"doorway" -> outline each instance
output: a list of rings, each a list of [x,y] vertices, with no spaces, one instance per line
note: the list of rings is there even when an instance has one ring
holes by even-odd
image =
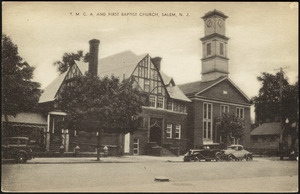
[[[164,119],[160,118],[150,118],[150,129],[149,138],[149,142],[155,142],[158,144],[156,145],[161,145],[162,137],[162,122],[163,124],[162,120]]]
[[[124,143],[124,152],[125,154],[129,154],[130,152],[130,133],[126,133],[128,134],[125,134]]]

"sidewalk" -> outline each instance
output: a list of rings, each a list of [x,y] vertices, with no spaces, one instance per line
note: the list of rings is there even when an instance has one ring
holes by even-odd
[[[152,162],[182,162],[183,160],[183,156],[166,157],[152,156],[147,156],[141,155],[139,156],[130,156],[110,157],[102,157],[101,156],[100,161],[96,161],[96,157],[61,157],[41,158],[35,158],[26,162],[29,164],[49,164],[70,163],[120,163],[131,163]]]

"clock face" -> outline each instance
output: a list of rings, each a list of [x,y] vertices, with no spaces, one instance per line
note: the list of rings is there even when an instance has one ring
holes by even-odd
[[[220,27],[222,27],[223,26],[223,22],[220,18],[218,21],[219,28]]]
[[[206,23],[207,27],[211,27],[212,25],[212,20],[209,19],[209,21],[208,19]]]

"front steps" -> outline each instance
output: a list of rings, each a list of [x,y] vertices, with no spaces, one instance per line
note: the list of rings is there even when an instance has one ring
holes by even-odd
[[[172,144],[168,143],[161,146],[157,145],[157,143],[155,142],[149,142],[147,146],[147,155],[156,156],[179,156],[179,148],[177,147],[172,147]]]

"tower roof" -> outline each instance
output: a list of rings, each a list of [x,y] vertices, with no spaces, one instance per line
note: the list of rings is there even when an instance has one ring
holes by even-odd
[[[228,16],[227,16],[222,12],[218,10],[214,9],[213,11],[210,11],[205,14],[202,18],[203,19],[205,19],[211,16],[216,15],[217,15],[224,18],[228,18]]]

